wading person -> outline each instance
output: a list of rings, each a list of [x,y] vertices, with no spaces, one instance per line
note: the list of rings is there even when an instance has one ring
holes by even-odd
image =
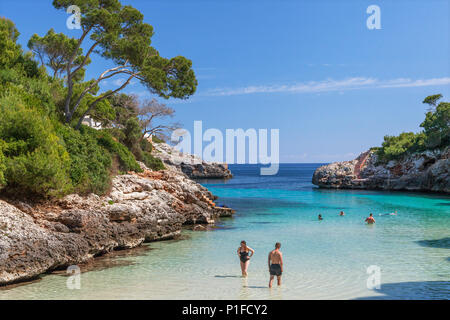
[[[369,224],[374,224],[375,222],[375,220],[372,213],[370,213],[369,217],[365,219],[365,223],[366,222]]]
[[[247,246],[246,241],[241,241],[240,247],[238,248],[237,253],[239,257],[242,274],[243,277],[246,277],[248,275],[247,272],[248,267],[250,258],[254,255],[254,250],[251,248]]]
[[[281,278],[283,270],[283,261],[282,252],[280,251],[281,245],[278,241],[275,245],[275,249],[270,252],[268,257],[268,261],[269,271],[270,275],[269,288],[272,288],[273,281],[275,276],[277,276],[277,283],[279,287],[281,284]]]

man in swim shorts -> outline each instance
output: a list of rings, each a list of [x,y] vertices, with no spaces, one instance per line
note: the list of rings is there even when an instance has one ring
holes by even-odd
[[[278,241],[275,245],[275,249],[270,252],[268,258],[268,263],[270,275],[269,288],[272,288],[273,281],[275,276],[277,276],[277,282],[279,287],[281,284],[281,277],[283,270],[283,261],[282,252],[280,251],[281,245]]]

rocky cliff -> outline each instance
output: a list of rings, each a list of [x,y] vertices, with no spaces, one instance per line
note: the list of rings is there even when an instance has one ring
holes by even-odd
[[[153,143],[153,155],[159,158],[167,165],[179,168],[184,173],[191,179],[227,179],[232,177],[232,173],[228,168],[227,164],[221,163],[213,163],[204,161],[200,158],[194,155],[182,153],[165,143]]]
[[[191,180],[177,169],[169,167],[166,171],[152,172],[146,168],[142,174],[130,174],[118,176],[113,179],[111,192],[106,196],[100,197],[92,194],[88,196],[70,195],[56,202],[35,204],[22,202],[17,200],[0,200],[0,286],[33,278],[42,273],[76,264],[82,263],[92,258],[117,249],[133,248],[144,242],[172,238],[180,232],[184,224],[207,224],[222,216],[229,216],[234,212],[230,209],[216,207],[212,201],[214,197],[206,188]]]
[[[323,166],[317,169],[314,174],[312,180],[313,184],[323,188],[348,189],[367,189],[390,190],[429,191],[435,192],[450,193],[450,148],[443,150],[435,150],[412,154],[400,160],[392,161],[385,163],[379,163],[376,153],[372,151],[368,151],[363,153],[353,161],[339,162]]]

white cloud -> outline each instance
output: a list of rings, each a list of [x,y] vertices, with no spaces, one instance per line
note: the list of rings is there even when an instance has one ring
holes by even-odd
[[[133,91],[125,92],[128,94],[135,95],[139,97],[140,98],[146,98],[150,97],[150,95],[149,91],[145,91],[146,90],[142,91]]]
[[[122,79],[117,79],[111,82],[115,85],[118,86],[120,86],[124,84],[126,80],[121,78]]]
[[[288,85],[264,85],[250,86],[239,88],[221,88],[209,90],[205,95],[214,96],[222,96],[239,95],[261,93],[307,93],[328,92],[337,91],[341,92],[351,90],[381,88],[397,88],[414,87],[435,86],[450,85],[450,77],[426,79],[418,79],[400,78],[388,80],[380,80],[375,78],[359,77],[354,77],[341,80],[328,79],[321,81],[313,81]]]
[[[421,79],[417,80],[405,79],[399,79],[388,81],[387,83],[383,84],[380,85],[381,88],[387,88],[410,87],[414,87],[433,86],[437,86],[446,85],[450,84],[450,78],[446,77],[448,78],[443,78]]]

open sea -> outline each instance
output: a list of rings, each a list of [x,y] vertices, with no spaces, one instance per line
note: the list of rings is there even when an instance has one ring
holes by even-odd
[[[79,289],[67,289],[68,278],[64,273],[44,275],[39,281],[0,290],[0,299],[450,299],[450,197],[444,195],[398,192],[335,190],[320,190],[311,184],[312,173],[321,164],[281,164],[279,172],[276,176],[259,176],[259,165],[230,165],[234,178],[227,181],[214,180],[201,182],[220,198],[216,202],[236,209],[237,213],[233,218],[222,219],[214,230],[206,231],[183,231],[182,239],[145,244],[148,249],[139,253],[107,259],[106,267],[81,272]],[[283,285],[268,289],[267,255],[277,241],[282,243],[284,259]],[[242,239],[256,251],[250,262],[248,278],[242,278],[236,251]],[[376,225],[366,225],[363,220],[372,212],[376,220]],[[317,219],[319,212],[324,218],[323,222]],[[398,215],[382,215],[396,211]],[[342,209],[346,216],[338,216]]]

